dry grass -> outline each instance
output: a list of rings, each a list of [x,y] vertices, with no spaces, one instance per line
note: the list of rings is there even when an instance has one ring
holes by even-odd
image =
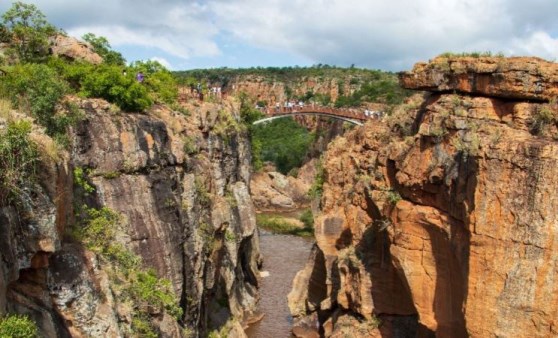
[[[6,99],[0,99],[0,118],[1,118],[7,121],[10,121],[11,119],[12,113],[11,115],[12,110],[12,106],[10,101]]]
[[[30,139],[36,144],[39,151],[41,162],[45,163],[54,164],[59,162],[64,158],[65,151],[61,145],[47,135],[41,132],[34,130],[30,135]]]

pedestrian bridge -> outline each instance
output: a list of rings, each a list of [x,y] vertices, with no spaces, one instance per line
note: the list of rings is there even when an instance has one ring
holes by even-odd
[[[291,107],[281,107],[269,108],[265,110],[267,117],[253,122],[254,125],[272,121],[276,119],[292,116],[320,116],[333,118],[357,125],[362,126],[364,122],[373,117],[369,116],[366,116],[363,111],[352,109],[335,108],[323,106],[310,105],[298,106],[299,105]]]

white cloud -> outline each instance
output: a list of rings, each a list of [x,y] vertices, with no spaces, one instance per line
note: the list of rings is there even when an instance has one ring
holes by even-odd
[[[538,26],[549,31],[557,28],[553,16],[558,10],[558,2],[554,0],[535,0],[548,11],[543,13],[530,9],[524,18],[520,11],[532,5],[522,1],[488,0],[427,0],[421,1],[399,0],[382,1],[336,0],[314,0],[282,1],[239,0],[232,2],[211,2],[211,8],[216,14],[223,27],[247,42],[273,49],[289,50],[320,62],[363,65],[392,68],[410,67],[412,61],[428,58],[445,51],[504,51],[515,54],[527,53],[549,58],[554,56],[556,40],[547,31],[545,37],[530,32],[531,27]],[[525,41],[528,46],[523,46],[516,41]]]
[[[364,66],[397,70],[410,68],[414,62],[426,59],[446,51],[501,51],[511,55],[536,55],[554,60],[558,52],[558,21],[554,18],[558,10],[558,0],[424,0],[247,0],[114,0],[110,1],[84,0],[69,2],[65,0],[34,0],[52,22],[77,36],[90,32],[107,37],[114,47],[133,45],[156,49],[152,55],[161,55],[161,51],[173,57],[185,60],[193,58],[221,56],[222,36],[231,36],[236,40],[229,43],[246,45],[267,50],[286,52],[317,63]],[[265,63],[254,58],[254,65]],[[4,3],[0,3],[0,10],[8,6]]]
[[[169,62],[169,61],[164,58],[155,56],[150,59],[152,61],[156,61],[160,63],[162,65],[169,70],[174,70]]]

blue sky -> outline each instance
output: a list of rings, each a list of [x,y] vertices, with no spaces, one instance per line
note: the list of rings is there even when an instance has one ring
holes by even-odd
[[[33,3],[45,14],[50,22],[74,36],[79,37],[88,32],[107,37],[115,49],[123,53],[128,61],[155,59],[175,70],[226,66],[230,67],[311,65],[320,63],[343,66],[355,66],[397,71],[411,68],[415,62],[424,61],[446,51],[460,52],[485,51],[502,52],[506,55],[531,55],[553,60],[558,57],[558,21],[554,18],[558,10],[558,1],[554,0],[349,0],[75,0],[29,0],[24,2]],[[1,0],[0,12],[5,11],[12,3],[8,0]]]

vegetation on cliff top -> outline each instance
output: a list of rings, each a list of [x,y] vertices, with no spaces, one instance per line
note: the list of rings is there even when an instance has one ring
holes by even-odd
[[[105,37],[98,37],[90,33],[84,35],[84,39],[90,43],[95,51],[104,57],[103,64],[95,65],[81,61],[73,61],[51,55],[49,49],[49,39],[64,33],[47,22],[45,16],[35,5],[16,2],[3,16],[0,26],[0,41],[6,44],[3,55],[0,53],[0,67],[4,75],[0,84],[0,98],[8,98],[19,111],[35,118],[40,125],[44,126],[49,135],[61,140],[68,126],[77,121],[80,115],[75,108],[67,107],[66,114],[59,112],[65,109],[59,109],[65,96],[71,94],[86,97],[103,98],[127,111],[143,111],[155,103],[176,103],[178,91],[174,76],[156,61],[138,61],[126,66],[125,61],[121,54],[110,49],[110,45]],[[136,80],[136,74],[142,72],[144,77],[143,81]]]

